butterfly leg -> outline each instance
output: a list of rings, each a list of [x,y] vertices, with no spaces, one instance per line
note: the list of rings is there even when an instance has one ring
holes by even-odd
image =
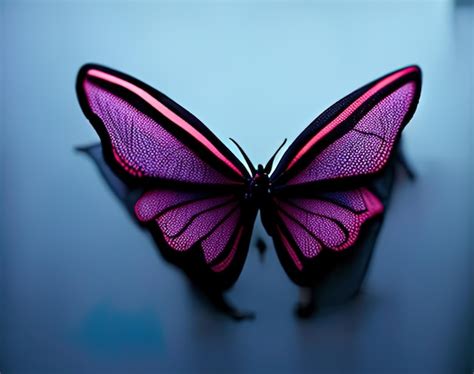
[[[402,167],[404,171],[408,177],[412,181],[416,179],[416,174],[413,169],[412,167],[407,160],[403,151],[402,145],[400,144],[397,151],[396,156],[396,160]]]
[[[412,180],[412,181],[416,179],[416,175],[412,168],[407,161],[403,153],[399,153],[398,157],[397,158],[398,161],[402,167],[404,171],[410,180]]]
[[[299,295],[299,299],[294,311],[297,317],[303,319],[307,319],[312,317],[318,310],[315,298],[315,289],[307,287],[300,287]]]
[[[265,255],[267,248],[267,246],[265,242],[262,238],[258,238],[255,244],[257,249],[259,253],[260,260],[263,264]]]
[[[245,311],[238,309],[232,305],[231,305],[222,292],[215,292],[207,294],[214,307],[219,311],[230,317],[236,321],[251,320],[255,318],[255,313],[249,311]]]
[[[220,313],[237,321],[246,320],[250,320],[255,318],[255,313],[238,309],[229,302],[226,297],[224,291],[215,288],[211,288],[207,285],[202,284],[194,278],[189,277],[189,273],[188,275],[189,279],[188,286],[194,297],[204,305],[209,312]]]

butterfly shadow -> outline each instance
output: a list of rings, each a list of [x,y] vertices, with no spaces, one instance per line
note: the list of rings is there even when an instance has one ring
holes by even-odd
[[[295,309],[296,316],[302,319],[308,319],[338,308],[350,301],[354,301],[359,294],[369,267],[376,241],[383,223],[383,216],[374,220],[365,226],[360,239],[351,249],[338,253],[331,251],[322,252],[318,257],[319,264],[314,287],[300,287],[299,297]],[[87,155],[95,164],[101,176],[114,195],[136,223],[134,208],[136,202],[144,192],[142,188],[130,185],[113,171],[104,159],[101,143],[76,148],[76,150]],[[400,145],[389,162],[383,173],[373,180],[371,187],[377,194],[387,210],[395,183],[395,179],[406,179],[415,180],[415,174],[407,163]],[[211,310],[219,312],[238,320],[253,319],[254,313],[242,311],[230,304],[223,293],[209,289],[200,285],[197,279],[188,276],[189,280],[188,286],[191,293],[199,303],[204,303]],[[256,233],[256,239],[252,241],[263,258],[269,238],[264,238],[260,233]],[[401,168],[405,173],[398,172]],[[137,224],[142,230],[146,229]]]
[[[136,202],[144,192],[143,188],[131,185],[125,180],[118,176],[104,159],[102,147],[100,143],[78,147],[75,150],[87,155],[95,164],[101,176],[114,195],[129,214],[134,222],[142,230],[147,231],[145,227],[139,225],[135,215],[134,207]],[[187,274],[189,279],[188,286],[190,293],[200,302],[204,303],[209,309],[222,313],[238,321],[242,320],[251,319],[255,317],[254,313],[241,310],[232,305],[226,298],[223,292],[215,290],[211,290],[205,286],[201,286],[198,279],[194,278]],[[161,256],[166,259],[162,252],[157,248]]]

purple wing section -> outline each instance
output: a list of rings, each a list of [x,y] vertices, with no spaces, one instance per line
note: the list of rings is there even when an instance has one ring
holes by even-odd
[[[385,166],[401,131],[411,118],[417,106],[421,90],[421,70],[416,66],[410,66],[391,73],[353,92],[330,107],[314,120],[290,146],[285,153],[271,176],[272,184],[279,187],[305,185],[344,180],[352,177],[376,174]]]
[[[236,255],[236,253],[242,241],[243,237],[245,234],[245,230],[243,227],[239,227],[236,237],[231,241],[232,245],[230,251],[224,259],[212,267],[212,270],[216,273],[220,273],[227,269],[230,265],[234,259]],[[248,232],[247,235],[251,235]]]
[[[409,82],[393,92],[378,103],[356,124],[354,128],[328,146],[301,171],[286,183],[292,185],[316,182],[377,173],[388,161],[391,151],[401,129],[405,117],[408,112],[416,92],[416,86],[414,82]]]
[[[154,178],[159,180],[209,185],[210,184],[243,184],[248,174],[245,168],[225,146],[196,118],[161,93],[132,78],[105,68],[94,66],[85,66],[79,74],[77,85],[78,96],[83,110],[101,136],[110,160],[131,176]]]
[[[219,225],[207,237],[207,238],[202,241],[201,245],[205,255],[205,258],[208,263],[216,259],[223,251],[229,244],[234,234],[239,228],[241,215],[240,214],[240,210],[234,209],[225,219],[221,220]]]
[[[215,271],[222,271],[227,265],[219,265],[216,259],[225,260],[222,256],[227,254],[227,262],[229,263],[234,255],[233,251],[238,247],[241,234],[238,234],[242,228],[242,218],[241,203],[235,195],[211,195],[202,193],[180,192],[164,189],[155,189],[144,194],[137,202],[135,208],[136,215],[140,221],[145,222],[153,221],[161,233],[166,244],[175,251],[182,252],[187,251],[196,245],[200,246],[206,263],[212,266],[217,266]]]
[[[161,125],[131,105],[123,99],[86,80],[84,86],[91,109],[102,121],[110,138],[114,157],[124,170],[135,176],[145,176],[175,181],[212,184],[227,184],[235,182],[213,168],[189,147],[169,132]]]
[[[351,191],[335,192],[322,194],[314,198],[300,198],[296,197],[280,198],[273,198],[278,217],[277,230],[278,234],[273,238],[279,241],[280,246],[286,249],[287,253],[292,259],[296,267],[301,270],[305,259],[311,259],[318,255],[323,248],[338,251],[346,249],[353,245],[357,239],[364,222],[383,211],[383,206],[376,196],[364,187]]]

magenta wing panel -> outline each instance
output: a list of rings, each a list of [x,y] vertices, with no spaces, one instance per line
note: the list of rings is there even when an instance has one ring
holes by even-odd
[[[421,84],[421,72],[417,66],[410,66],[390,74],[352,93],[329,108],[310,125],[295,141],[284,154],[272,177],[274,184],[281,187],[314,184],[376,174],[385,166],[399,137],[402,130],[413,114],[419,99]]]
[[[362,226],[367,220],[383,212],[383,206],[376,196],[367,189],[361,188],[356,190],[328,193],[313,198],[283,197],[273,198],[278,218],[276,221],[277,233],[274,237],[277,248],[284,248],[298,270],[302,270],[304,262],[316,257],[324,248],[335,251],[341,251],[348,248],[354,244],[358,237]]]
[[[401,87],[378,103],[358,122],[354,128],[329,145],[300,172],[288,181],[289,185],[299,184],[373,174],[379,171],[388,161],[391,151],[400,131],[403,120],[409,109],[416,90],[415,84],[411,82]]]
[[[140,221],[153,223],[154,228],[159,231],[167,247],[177,252],[185,252],[198,247],[202,253],[205,263],[215,271],[223,271],[230,262],[234,255],[240,241],[243,227],[247,226],[244,219],[240,200],[234,195],[212,195],[201,193],[183,193],[164,188],[162,189],[155,189],[145,193],[137,202],[135,206],[136,215]]]
[[[165,181],[212,185],[243,184],[247,174],[245,168],[225,146],[201,123],[194,117],[162,94],[135,80],[120,73],[96,66],[86,67],[79,74],[77,88],[82,108],[98,132],[106,146],[108,159],[127,174],[133,177],[145,177]]]

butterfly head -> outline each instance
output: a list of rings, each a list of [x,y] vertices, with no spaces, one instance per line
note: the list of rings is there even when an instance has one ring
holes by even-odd
[[[234,139],[230,138],[231,141],[235,144],[242,154],[251,172],[252,177],[249,180],[250,182],[248,186],[249,187],[246,193],[246,198],[251,199],[255,199],[255,198],[259,201],[263,198],[269,194],[271,185],[269,176],[271,172],[274,160],[276,156],[279,151],[283,147],[287,140],[285,139],[278,149],[273,155],[265,166],[259,164],[256,169],[249,158],[241,147]]]
[[[270,186],[270,179],[268,174],[263,165],[259,164],[254,174],[250,183],[250,196],[257,199],[262,197],[267,194],[268,194]]]
[[[269,176],[267,171],[262,164],[257,165],[257,170],[253,178],[255,182],[256,187],[261,185],[264,186],[268,186],[269,184]]]

